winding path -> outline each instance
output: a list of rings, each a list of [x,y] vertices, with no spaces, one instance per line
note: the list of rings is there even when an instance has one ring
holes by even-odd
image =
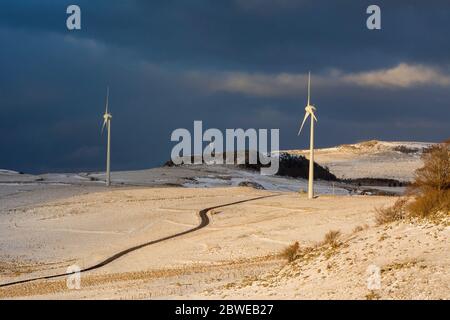
[[[203,228],[207,226],[211,222],[207,214],[210,211],[214,209],[225,207],[242,203],[271,197],[278,196],[278,194],[271,194],[273,195],[264,196],[243,200],[207,208],[200,210],[199,214],[201,221],[199,225],[191,229],[158,239],[135,246],[129,248],[121,251],[90,267],[85,268],[79,271],[80,273],[85,272],[91,271],[102,267],[116,260],[129,253],[151,245],[185,235],[194,232]],[[0,288],[35,281],[55,278],[67,276],[72,273],[61,273],[57,274],[26,279],[16,281],[2,284],[0,284]]]

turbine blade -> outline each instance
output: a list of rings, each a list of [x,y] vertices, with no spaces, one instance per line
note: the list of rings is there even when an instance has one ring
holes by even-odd
[[[105,113],[108,113],[109,95],[109,87],[108,85],[107,89],[106,104]]]
[[[104,129],[107,122],[107,120],[105,119],[102,126],[101,133],[102,135],[104,130]]]
[[[308,76],[308,98],[307,105],[310,105],[310,80],[311,74],[309,71]]]
[[[310,114],[307,112],[306,111],[305,116],[302,123],[298,133],[299,136],[305,123],[307,119]]]
[[[316,122],[318,121],[314,113],[311,113],[312,116]]]

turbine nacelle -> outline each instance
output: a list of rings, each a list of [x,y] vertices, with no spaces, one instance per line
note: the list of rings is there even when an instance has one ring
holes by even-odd
[[[102,127],[101,131],[103,134],[104,127],[105,129],[105,127],[107,123],[109,127],[109,122],[112,118],[112,115],[108,112],[109,96],[109,87],[107,87],[106,103],[105,106],[105,112],[103,116],[104,121]]]
[[[316,109],[313,105],[308,105],[305,107],[305,111],[308,113],[313,113],[317,110]]]
[[[104,119],[101,131],[103,134],[103,131],[106,125],[108,124],[109,127],[109,123],[112,118],[112,115],[109,113],[105,113],[103,116]]]
[[[308,117],[311,116],[313,120],[315,120],[317,123],[317,119],[315,115],[316,108],[312,105],[307,105],[305,108],[305,115],[302,123],[300,128],[298,132],[298,134],[299,136],[305,123]]]

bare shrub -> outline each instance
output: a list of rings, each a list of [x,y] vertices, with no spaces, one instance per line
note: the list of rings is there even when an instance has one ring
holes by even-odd
[[[300,245],[299,247],[299,242],[295,242],[287,247],[281,252],[281,256],[284,258],[285,258],[290,262],[295,261],[298,256]]]
[[[375,208],[376,214],[375,218],[377,225],[380,225],[404,219],[407,215],[406,208],[407,198],[399,198],[392,206],[388,207]]]
[[[430,218],[433,220],[443,215],[447,217],[450,213],[450,142],[443,143],[434,145],[426,149],[422,155],[424,166],[416,170],[414,181],[410,186],[407,193],[411,200],[408,203],[408,198],[402,198],[396,201],[394,205],[390,207],[376,209],[376,221],[378,225],[403,219],[407,217]]]
[[[414,183],[409,187],[409,193],[414,196],[414,200],[408,207],[411,216],[422,217],[422,218],[435,215],[442,212],[448,213],[450,210],[450,143],[442,143],[429,148],[427,152],[422,155],[424,166],[416,171]]]
[[[409,190],[415,192],[425,193],[431,190],[439,192],[450,189],[450,144],[438,144],[429,148],[429,151],[423,154],[422,159],[424,163],[424,166],[415,171],[415,179]]]

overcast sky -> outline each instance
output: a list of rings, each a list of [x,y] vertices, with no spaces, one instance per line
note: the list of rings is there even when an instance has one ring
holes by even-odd
[[[41,172],[103,170],[105,159],[105,136],[100,135],[106,87],[110,85],[110,107],[112,114],[112,170],[156,167],[168,159],[174,143],[170,141],[170,133],[177,128],[192,129],[194,120],[203,120],[204,128],[280,128],[280,149],[308,148],[308,135],[297,136],[299,124],[303,117],[306,98],[306,76],[309,69],[312,73],[312,102],[317,108],[317,146],[322,147],[371,139],[394,140],[441,141],[450,137],[450,1],[329,1],[307,0],[154,1],[86,0],[67,1],[33,0],[23,1],[3,0],[0,5],[0,167],[28,172]],[[69,31],[66,27],[66,8],[70,3],[81,6],[81,31]],[[366,29],[366,6],[376,3],[381,7],[382,30]]]

